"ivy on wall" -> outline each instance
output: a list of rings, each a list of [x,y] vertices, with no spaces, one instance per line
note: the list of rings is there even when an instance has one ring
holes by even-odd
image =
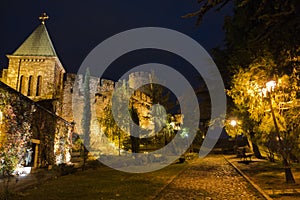
[[[70,140],[73,130],[73,124],[68,122],[54,114],[37,103],[34,102],[1,82],[0,83],[0,164],[0,174],[6,176],[11,175],[17,167],[25,166],[25,158],[27,149],[32,148],[31,139],[36,139],[40,141],[37,162],[39,167],[44,167],[49,165],[65,163],[70,161],[70,153],[71,145]]]
[[[24,101],[23,96],[11,93],[7,90],[0,88],[0,111],[2,112],[1,127],[1,133],[0,156],[0,160],[1,164],[0,167],[0,171],[2,175],[10,175],[13,171],[18,165],[24,165],[25,159],[26,150],[29,145],[32,134],[31,128],[32,116],[32,105],[28,102]]]

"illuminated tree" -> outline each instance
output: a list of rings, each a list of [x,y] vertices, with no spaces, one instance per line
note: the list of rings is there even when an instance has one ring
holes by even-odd
[[[122,111],[127,110],[129,110],[129,106],[125,104],[117,102],[125,102],[129,99],[128,94],[129,96],[129,89],[128,85],[125,81],[121,81],[116,84],[116,88],[119,92],[118,91],[117,93],[115,89],[113,100],[111,99],[104,108],[102,117],[98,118],[100,125],[102,128],[106,136],[112,142],[116,143],[117,140],[117,145],[119,150],[119,154],[120,156],[121,146],[124,142],[127,137],[128,139],[130,129],[129,124],[129,116],[124,116],[124,112],[122,115]],[[113,102],[114,103],[114,107],[112,107]],[[116,122],[117,120],[119,123],[118,125]],[[114,116],[113,114],[114,111]]]
[[[220,9],[225,5],[231,2],[233,6],[233,15],[225,18],[224,28],[226,33],[225,45],[225,49],[214,49],[213,55],[219,68],[225,69],[226,77],[233,77],[232,81],[227,78],[226,82],[231,88],[228,92],[234,103],[230,108],[231,112],[238,111],[239,117],[243,119],[242,127],[244,131],[252,141],[259,141],[266,145],[270,150],[281,156],[285,169],[287,182],[294,182],[291,172],[289,163],[291,159],[300,150],[297,144],[298,138],[296,133],[299,129],[298,125],[299,82],[298,76],[299,70],[300,30],[300,1],[294,0],[289,0],[285,1],[277,0],[200,0],[200,9],[193,13],[187,15],[184,17],[198,17],[197,24],[200,24],[205,14],[212,9]],[[266,92],[266,83],[272,79],[276,80],[276,87],[271,91]],[[263,88],[266,94],[261,93]]]
[[[124,141],[127,137],[129,133],[129,132],[129,128],[123,126],[122,128],[118,126],[118,125],[116,122],[112,113],[111,103],[103,109],[103,117],[101,118],[99,118],[99,123],[104,133],[109,140],[114,143],[118,146],[119,155],[120,155],[122,147],[122,145]],[[124,125],[129,123],[126,123],[124,122]],[[123,131],[126,130],[128,131],[128,132]],[[125,119],[123,119],[124,120],[125,122]]]
[[[171,110],[174,110],[177,104],[174,97],[169,89],[159,84],[154,84],[157,83],[162,82],[155,74],[153,71],[151,74],[152,83],[144,87],[143,88],[146,94],[150,97],[152,105],[150,112],[151,120],[154,126],[155,134],[157,134],[153,137],[148,138],[153,144],[165,146],[169,142],[171,141],[174,136],[174,132],[173,128],[170,123],[171,123],[172,114]]]
[[[242,134],[242,135],[247,137],[248,142],[256,158],[263,158],[260,151],[258,143],[260,142],[260,135],[257,131],[258,123],[250,118],[250,114],[243,106],[235,105],[227,114],[228,119],[226,120],[225,125],[226,132],[232,137],[236,137],[238,134]],[[231,120],[234,119],[237,121],[237,125],[233,126],[232,127]]]
[[[261,141],[264,145],[273,144],[272,150],[281,157],[285,168],[286,180],[287,183],[293,183],[294,179],[292,173],[290,163],[292,157],[299,152],[299,148],[298,144],[299,140],[298,134],[300,129],[299,120],[299,76],[296,68],[295,67],[292,74],[273,74],[270,69],[274,68],[274,62],[269,59],[263,58],[250,65],[248,69],[244,69],[240,68],[236,73],[232,80],[232,86],[228,93],[240,110],[247,113],[249,117],[248,123],[254,125],[254,131],[258,134]],[[275,79],[277,82],[270,82],[270,79]],[[273,83],[272,87],[268,83]]]

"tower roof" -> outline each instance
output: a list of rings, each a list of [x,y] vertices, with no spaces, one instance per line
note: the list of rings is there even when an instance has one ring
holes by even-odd
[[[45,25],[44,21],[42,21],[42,22],[32,33],[23,43],[13,54],[13,55],[20,56],[53,56],[57,57],[57,55],[54,48],[52,43]]]

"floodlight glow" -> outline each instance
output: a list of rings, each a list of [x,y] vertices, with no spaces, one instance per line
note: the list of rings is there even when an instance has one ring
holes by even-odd
[[[24,167],[20,166],[22,167],[17,167],[15,171],[15,175],[16,174],[20,176],[25,176],[29,175],[31,171],[31,167]]]

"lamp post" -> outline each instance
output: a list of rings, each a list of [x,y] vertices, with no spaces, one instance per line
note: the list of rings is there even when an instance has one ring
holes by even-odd
[[[235,132],[235,148],[234,149],[235,153],[237,153],[238,145],[237,137],[238,135],[236,131]],[[234,119],[233,118],[230,122],[230,124],[234,129],[237,124],[237,121]]]
[[[274,81],[270,81],[266,83],[266,90],[268,102],[270,106],[270,109],[274,125],[275,129],[280,145],[282,145],[282,141],[281,139],[279,130],[277,122],[274,111],[272,104],[272,98],[271,94],[274,89],[276,85],[276,82]]]
[[[272,96],[271,94],[276,86],[276,82],[272,80],[266,83],[266,88],[263,88],[263,92],[265,97],[267,98],[270,108],[270,110],[271,114],[275,129],[277,137],[281,147],[281,150],[283,150],[283,144],[280,135],[280,133],[276,118],[274,111],[274,109],[272,103]]]
[[[263,89],[264,95],[265,97],[266,95],[269,104],[272,118],[274,125],[275,130],[277,137],[278,143],[279,141],[281,155],[283,159],[283,162],[285,170],[285,174],[287,183],[295,183],[295,181],[291,171],[291,168],[288,162],[288,156],[286,153],[285,148],[283,142],[281,138],[280,132],[274,110],[272,103],[272,91],[273,93],[275,86],[276,88],[276,82],[274,81],[270,81],[266,83],[266,88]]]

